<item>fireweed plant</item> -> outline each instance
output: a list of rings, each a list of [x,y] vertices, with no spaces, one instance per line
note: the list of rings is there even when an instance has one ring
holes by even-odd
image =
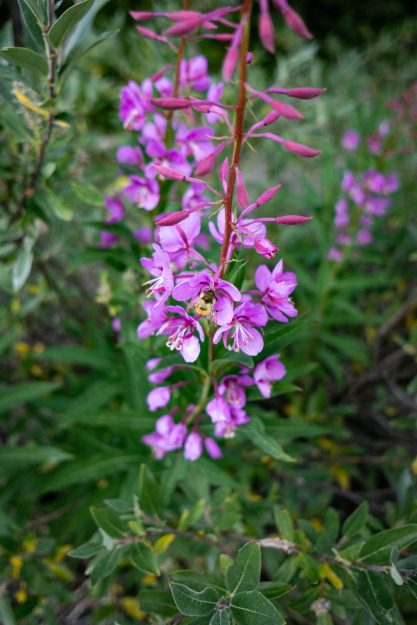
[[[308,100],[325,92],[322,88],[270,88],[260,91],[251,87],[247,69],[254,57],[249,48],[253,0],[245,0],[241,6],[217,8],[205,14],[185,9],[174,12],[131,11],[140,35],[168,45],[176,52],[176,63],[163,68],[139,84],[132,80],[122,88],[120,96],[120,117],[125,129],[136,134],[138,145],[120,147],[116,157],[130,176],[122,194],[128,201],[143,210],[153,212],[153,253],[139,260],[149,276],[144,282],[147,298],[143,305],[146,317],[137,330],[138,339],[163,336],[168,348],[181,356],[168,365],[159,357],[148,360],[149,381],[156,386],[146,397],[151,412],[163,411],[156,421],[156,430],[142,438],[160,460],[167,452],[183,448],[185,459],[193,461],[200,457],[204,449],[213,459],[223,454],[215,438],[232,438],[238,426],[246,424],[250,418],[245,410],[247,388],[256,385],[263,397],[270,397],[272,384],[285,376],[286,370],[277,353],[262,359],[264,345],[263,332],[268,323],[286,323],[298,314],[291,297],[297,285],[296,274],[285,270],[276,245],[267,236],[267,224],[297,225],[309,221],[310,217],[295,215],[260,217],[257,210],[273,200],[281,185],[268,188],[257,198],[249,197],[240,163],[243,149],[259,139],[270,139],[290,152],[304,158],[316,157],[319,151],[271,132],[268,128],[281,119],[300,120],[303,116],[295,107],[276,96]],[[223,82],[217,83],[209,76],[207,59],[201,55],[186,57],[187,43],[209,37],[228,44],[222,67]],[[267,0],[260,0],[259,36],[264,47],[273,53],[275,35]],[[309,40],[311,35],[297,13],[285,2],[275,1],[291,30]],[[248,289],[242,289],[242,274],[247,249],[261,257]],[[124,216],[123,196],[107,197],[108,221],[113,224]],[[247,114],[254,101],[259,101],[269,109],[265,116],[250,125]],[[237,87],[233,105],[222,102],[225,82]],[[189,403],[184,411],[168,406],[174,402],[178,406],[177,393],[185,393]],[[169,21],[169,26],[162,34],[148,27],[155,20]],[[189,373],[196,368],[202,379],[194,393]],[[212,243],[217,245],[217,260],[212,262],[206,258]],[[107,246],[113,242],[111,233],[102,233],[102,245]],[[210,184],[205,178],[218,168],[217,183]],[[168,201],[180,209],[167,212],[162,208]],[[232,350],[238,357],[225,362],[225,354]],[[212,423],[210,430],[204,425],[208,420]],[[208,345],[203,357],[202,345]],[[190,391],[196,397],[189,401]]]

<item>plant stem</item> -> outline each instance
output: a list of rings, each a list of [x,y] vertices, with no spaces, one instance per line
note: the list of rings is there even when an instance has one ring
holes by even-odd
[[[236,169],[239,163],[240,156],[243,139],[245,109],[247,100],[246,93],[247,69],[247,56],[249,44],[250,30],[250,20],[253,0],[245,0],[242,7],[243,37],[240,45],[239,64],[239,85],[234,127],[234,145],[231,165],[228,172],[227,185],[224,203],[225,217],[225,224],[224,237],[221,252],[219,266],[219,274],[221,278],[226,270],[228,262],[228,253],[232,229],[232,209],[235,185],[236,181]]]
[[[23,213],[27,200],[32,197],[35,191],[45,158],[48,145],[51,139],[53,124],[55,117],[54,105],[57,97],[56,88],[56,70],[57,52],[48,39],[48,34],[53,24],[54,18],[54,0],[48,0],[47,11],[47,23],[43,30],[48,66],[48,74],[47,78],[50,103],[49,113],[44,132],[41,141],[39,150],[32,173],[29,178],[29,182],[25,187],[17,208],[13,217],[13,221],[17,221]]]

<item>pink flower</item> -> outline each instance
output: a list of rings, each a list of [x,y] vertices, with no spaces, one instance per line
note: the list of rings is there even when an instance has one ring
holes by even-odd
[[[223,455],[221,450],[220,448],[214,439],[209,437],[205,437],[204,442],[205,448],[209,456],[213,459],[220,459]]]
[[[186,427],[183,423],[175,424],[173,421],[172,416],[168,414],[161,417],[156,421],[156,431],[141,438],[143,442],[153,448],[157,460],[161,460],[166,453],[182,447],[187,432]]]
[[[224,377],[219,384],[219,392],[221,396],[225,398],[229,405],[238,408],[243,408],[246,403],[246,396],[245,387],[252,386],[253,384],[253,379],[247,375],[230,375]]]
[[[143,283],[148,287],[147,289],[149,293],[162,296],[161,301],[165,301],[171,293],[174,286],[174,279],[170,264],[170,259],[168,254],[162,250],[158,244],[153,244],[154,252],[152,258],[141,258],[140,261],[143,267],[144,267],[155,277]]]
[[[144,302],[143,306],[147,315],[147,319],[142,322],[137,329],[137,335],[139,339],[144,339],[150,336],[156,332],[166,320],[167,316],[162,301],[148,301]]]
[[[143,157],[141,149],[138,147],[134,147],[125,145],[119,147],[116,153],[116,159],[119,163],[126,164],[130,164],[140,166],[142,166],[143,162]]]
[[[123,189],[126,196],[131,202],[148,211],[153,210],[159,202],[159,186],[155,179],[149,178],[145,178],[134,175],[130,177],[130,184]]]
[[[165,406],[169,403],[170,399],[171,393],[170,387],[156,387],[149,392],[147,396],[147,401],[149,409],[153,412]]]
[[[152,111],[154,107],[150,104],[149,99],[152,95],[152,85],[150,80],[145,80],[140,87],[136,82],[132,80],[126,86],[122,88],[120,95],[120,108],[119,113],[125,129],[140,130],[143,126],[145,119],[145,112]]]
[[[197,432],[191,432],[187,438],[184,447],[184,457],[186,460],[193,461],[197,460],[201,456],[202,452],[202,443],[203,445],[202,436]]]
[[[182,60],[180,67],[180,85],[183,87],[189,87],[198,91],[205,91],[210,87],[211,81],[210,77],[208,75],[208,63],[206,58],[202,55],[198,55],[187,60]]]
[[[231,322],[220,327],[214,334],[213,341],[216,345],[223,337],[223,343],[226,348],[236,351],[243,351],[246,355],[255,356],[261,352],[264,344],[262,336],[254,326],[265,326],[267,322],[267,314],[264,307],[260,304],[256,304],[249,299],[245,299],[235,310]],[[232,344],[228,345],[229,337],[232,339]]]
[[[264,265],[258,267],[255,273],[255,283],[261,295],[261,300],[266,309],[271,316],[278,321],[285,323],[288,321],[287,317],[297,317],[297,311],[290,299],[290,295],[294,290],[297,284],[296,275],[291,272],[283,272],[283,262],[281,259],[272,272]]]
[[[341,142],[342,147],[347,150],[352,151],[356,151],[359,145],[360,141],[360,136],[358,132],[354,130],[350,129],[345,132],[342,137]]]
[[[167,346],[172,350],[178,350],[186,362],[194,362],[198,358],[200,351],[200,341],[204,341],[204,332],[199,322],[188,314],[181,306],[167,306],[166,311],[173,313],[177,316],[168,318],[157,331],[157,335],[165,334],[169,335]],[[193,333],[197,331],[199,339]]]
[[[232,284],[224,280],[214,276],[207,270],[206,270],[181,281],[174,289],[172,293],[173,298],[179,301],[184,301],[191,300],[190,306],[196,306],[200,301],[202,295],[208,292],[212,293],[214,298],[212,316],[217,324],[221,325],[229,323],[233,317],[233,301],[238,302],[241,298],[240,291]]]
[[[256,365],[254,372],[254,379],[257,386],[262,395],[266,398],[271,397],[272,382],[278,381],[284,377],[286,373],[286,368],[279,360],[280,354],[268,357]]]
[[[123,203],[118,196],[112,197],[105,197],[105,205],[108,212],[108,216],[106,219],[106,223],[112,224],[120,221],[124,218],[125,211]]]
[[[100,247],[104,249],[108,248],[115,244],[118,240],[118,239],[117,235],[113,234],[112,232],[106,231],[101,231],[100,234]]]
[[[164,227],[159,230],[159,240],[162,247],[176,263],[179,268],[184,267],[187,261],[194,257],[199,257],[198,253],[194,250],[193,245],[200,232],[201,224],[201,220],[198,214],[193,213],[176,225]]]

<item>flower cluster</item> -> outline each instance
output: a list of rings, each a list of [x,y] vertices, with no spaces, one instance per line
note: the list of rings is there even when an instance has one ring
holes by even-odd
[[[264,348],[264,330],[269,322],[286,323],[298,314],[291,297],[297,283],[295,273],[284,271],[282,259],[271,270],[263,261],[256,269],[253,280],[249,276],[241,282],[247,259],[242,250],[252,250],[264,260],[273,260],[279,249],[268,237],[267,224],[295,225],[310,221],[309,217],[297,215],[257,216],[257,210],[271,202],[280,188],[278,184],[266,190],[257,199],[251,199],[240,166],[240,154],[248,140],[270,139],[295,155],[309,158],[319,155],[319,150],[284,138],[266,129],[281,119],[298,120],[304,118],[300,111],[280,97],[309,100],[321,94],[325,89],[311,87],[255,89],[247,82],[247,66],[254,58],[248,49],[252,2],[245,0],[241,6],[220,8],[204,14],[188,10],[172,12],[132,12],[139,34],[175,48],[177,55],[175,66],[168,66],[139,84],[132,80],[121,90],[120,117],[125,128],[133,132],[137,144],[120,148],[117,159],[127,170],[129,180],[122,192],[128,201],[144,211],[153,212],[154,231],[151,254],[139,259],[148,276],[144,283],[148,297],[144,303],[145,318],[136,330],[140,339],[163,336],[167,347],[179,356],[168,360],[153,358],[148,362],[149,380],[155,386],[146,399],[151,412],[164,410],[165,414],[157,419],[155,431],[142,439],[160,459],[168,452],[183,448],[185,459],[196,460],[204,450],[214,459],[222,455],[215,438],[233,438],[237,426],[247,423],[249,417],[245,409],[248,387],[255,386],[264,398],[270,397],[273,383],[285,376],[285,368],[275,353],[255,362]],[[208,72],[208,61],[200,55],[185,59],[186,40],[207,37],[229,42],[223,65],[223,82],[214,82]],[[260,38],[266,48],[273,52],[274,31],[267,0],[260,0]],[[284,0],[274,0],[290,27],[300,36],[311,37],[302,20]],[[224,86],[236,73],[239,77],[236,104],[223,104]],[[264,115],[247,128],[245,110],[248,99],[263,106]],[[155,17],[172,22],[165,31],[159,33],[142,25]],[[217,170],[217,182],[209,183],[205,178]],[[239,358],[230,358],[230,352],[244,355]]]
[[[342,194],[335,204],[334,226],[335,230],[335,244],[328,250],[328,258],[337,262],[341,262],[345,256],[345,251],[355,245],[364,246],[373,242],[372,227],[375,219],[383,217],[386,213],[391,203],[390,196],[399,189],[399,180],[395,173],[386,174],[374,167],[356,175],[349,170],[344,171],[341,187]],[[375,155],[381,155],[384,150],[384,141],[388,135],[390,126],[386,121],[380,124],[377,133],[367,137],[366,145],[369,152]],[[341,144],[344,149],[354,152],[360,147],[361,137],[357,131],[350,129],[342,137]],[[377,164],[382,167],[382,161]]]

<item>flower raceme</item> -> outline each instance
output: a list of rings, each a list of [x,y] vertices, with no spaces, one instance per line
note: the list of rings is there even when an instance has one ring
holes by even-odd
[[[323,93],[324,89],[313,87],[272,87],[260,92],[248,84],[248,65],[254,58],[248,47],[253,0],[244,0],[240,6],[215,8],[208,13],[186,10],[167,12],[131,11],[140,35],[170,46],[177,54],[176,62],[163,68],[139,84],[132,80],[121,90],[119,114],[123,127],[131,134],[131,142],[117,150],[117,160],[128,181],[119,194],[106,200],[109,224],[123,219],[127,203],[140,209],[153,221],[153,248],[139,260],[148,275],[143,284],[147,297],[143,304],[146,317],[139,325],[137,333],[140,339],[164,337],[166,346],[176,356],[153,358],[147,362],[149,382],[155,385],[146,398],[151,412],[164,411],[156,422],[155,431],[142,438],[160,460],[166,453],[183,448],[186,460],[196,461],[204,451],[214,459],[221,457],[222,452],[215,438],[229,438],[250,419],[246,409],[248,388],[256,386],[263,397],[271,397],[274,383],[282,379],[287,371],[276,353],[263,358],[265,328],[270,323],[286,323],[298,313],[291,299],[297,283],[295,273],[284,271],[283,260],[275,260],[279,247],[267,237],[267,224],[295,225],[310,221],[309,216],[297,215],[262,216],[258,210],[268,210],[281,186],[277,183],[252,201],[240,163],[240,156],[248,141],[272,140],[294,155],[306,158],[318,156],[318,150],[265,130],[283,118],[293,121],[304,119],[302,113],[285,99],[309,100]],[[207,59],[200,54],[186,58],[187,42],[206,38],[216,39],[227,46],[222,70],[224,82],[214,81],[209,72]],[[262,44],[272,54],[275,49],[275,28],[269,0],[260,0],[259,36]],[[309,39],[311,35],[299,15],[283,0],[274,0],[273,4],[282,14],[288,26],[299,36]],[[273,268],[261,263],[252,276],[245,275],[247,254],[251,249],[254,257],[273,261]],[[249,99],[263,108],[263,116],[250,127],[246,122],[246,105]],[[237,78],[237,93],[234,105],[222,102],[225,83]],[[109,238],[105,244],[112,245],[116,242]]]

